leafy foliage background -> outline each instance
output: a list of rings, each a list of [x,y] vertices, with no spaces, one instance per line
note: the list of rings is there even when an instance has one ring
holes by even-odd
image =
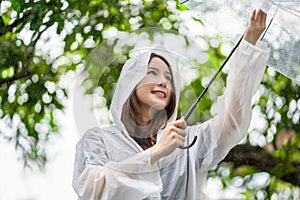
[[[48,160],[46,148],[49,140],[59,134],[59,123],[56,118],[56,113],[64,111],[66,99],[70,97],[70,92],[62,80],[70,72],[82,75],[86,95],[93,94],[98,90],[102,100],[97,106],[109,109],[113,88],[117,80],[123,64],[137,44],[124,42],[120,36],[127,34],[126,38],[132,35],[145,36],[147,41],[154,41],[158,33],[184,37],[183,51],[193,50],[200,45],[201,49],[198,58],[189,58],[192,67],[183,68],[184,72],[192,74],[190,82],[183,89],[178,113],[184,113],[192,103],[193,96],[199,95],[226,56],[226,51],[233,43],[218,35],[208,32],[200,17],[176,1],[151,0],[135,1],[110,1],[94,0],[88,1],[66,0],[19,0],[0,0],[1,11],[0,24],[0,119],[6,126],[1,128],[0,135],[8,140],[20,154],[24,167],[43,169]],[[300,113],[299,86],[268,67],[260,87],[253,100],[253,109],[254,113],[253,124],[245,141],[230,152],[224,161],[209,173],[209,180],[220,180],[224,189],[234,186],[242,189],[239,196],[249,199],[296,199],[300,196],[299,188],[300,184],[299,121]],[[224,70],[198,106],[196,113],[192,115],[189,124],[202,122],[212,117],[210,110],[218,95],[222,93],[226,84],[226,70]],[[264,184],[257,184],[256,178],[260,176],[266,177]],[[94,59],[101,52],[102,59]]]

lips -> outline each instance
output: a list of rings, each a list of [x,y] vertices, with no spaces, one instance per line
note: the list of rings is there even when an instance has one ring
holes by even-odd
[[[159,96],[160,97],[165,98],[166,96],[166,92],[159,90],[153,90],[155,91],[151,91],[151,93]]]

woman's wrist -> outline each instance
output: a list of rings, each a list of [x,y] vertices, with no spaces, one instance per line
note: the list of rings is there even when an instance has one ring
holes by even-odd
[[[161,157],[163,157],[161,153],[159,152],[162,152],[158,150],[157,145],[154,145],[154,146],[150,148],[151,158],[151,164],[153,164],[158,161]]]

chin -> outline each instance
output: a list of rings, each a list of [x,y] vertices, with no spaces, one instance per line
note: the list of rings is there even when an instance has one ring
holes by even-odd
[[[155,111],[153,110],[157,111],[164,110],[166,108],[165,104],[155,104],[151,106],[150,110],[152,110]]]
[[[157,114],[157,113],[161,111],[166,114],[167,114],[165,110],[166,106],[164,106],[160,104],[156,104],[152,106],[151,107],[149,111],[149,116],[150,114],[151,118]]]

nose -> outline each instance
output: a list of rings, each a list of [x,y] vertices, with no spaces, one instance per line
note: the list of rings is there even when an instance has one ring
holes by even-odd
[[[162,74],[158,76],[157,79],[157,85],[158,85],[165,88],[167,87],[167,81],[166,77]]]
[[[157,84],[160,86],[166,88],[166,81],[162,81]]]

